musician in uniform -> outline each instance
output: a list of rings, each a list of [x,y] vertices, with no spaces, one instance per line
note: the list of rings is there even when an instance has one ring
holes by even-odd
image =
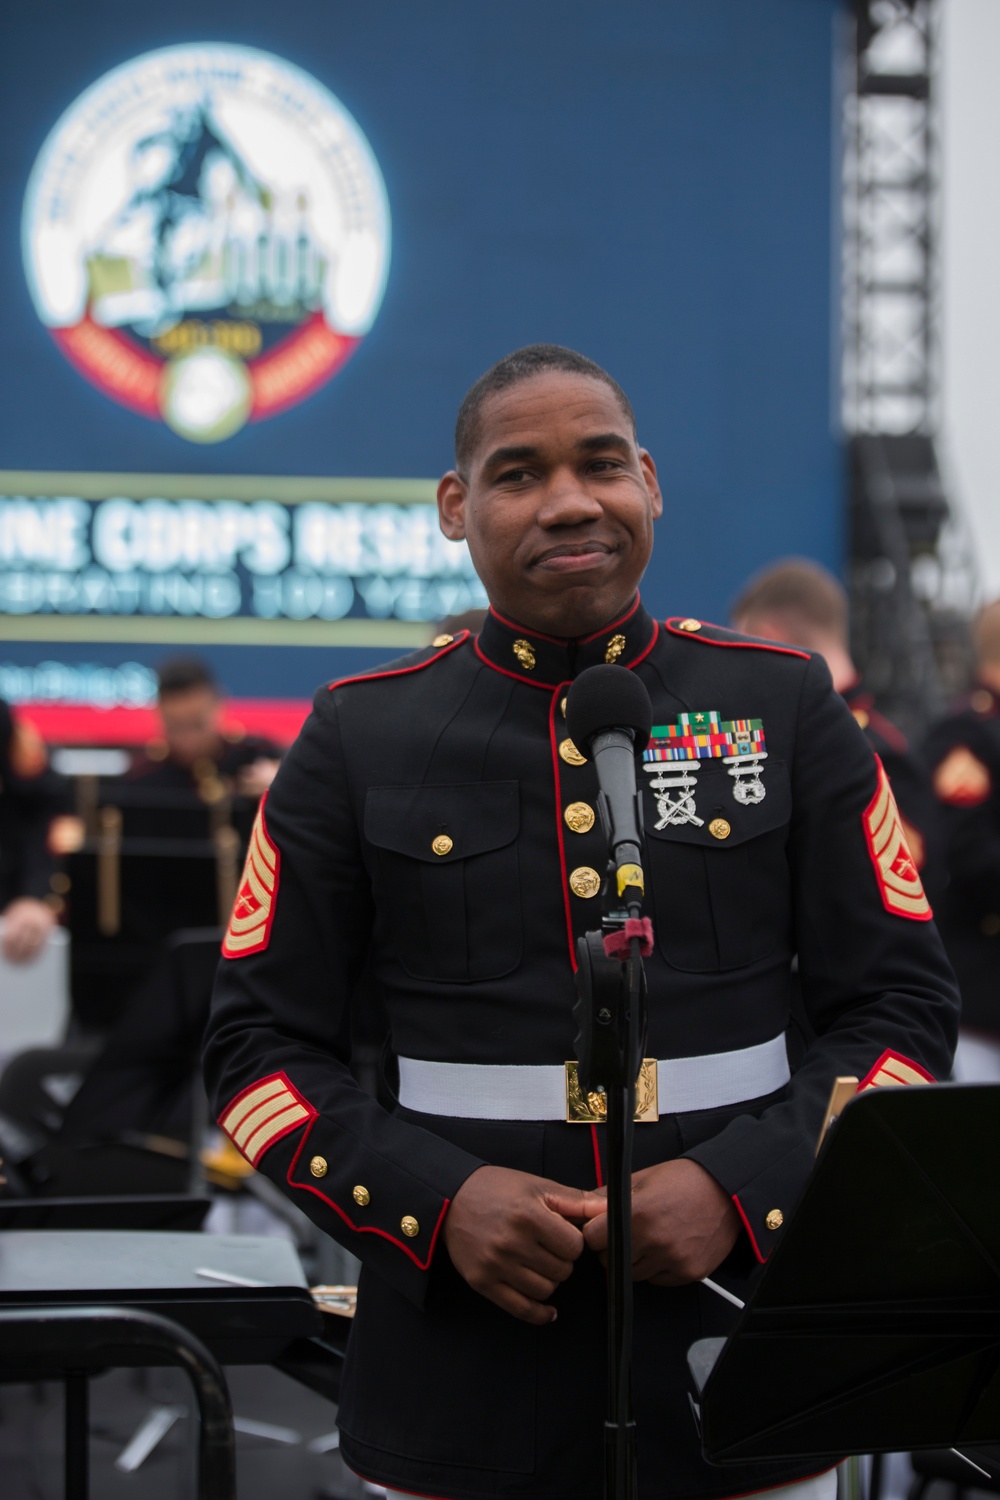
[[[971,691],[929,732],[926,748],[934,789],[945,825],[948,888],[939,906],[940,930],[958,979],[962,997],[962,1024],[955,1062],[955,1076],[963,1081],[1000,1082],[1000,599],[982,608],[973,625],[973,640],[976,656],[976,681]]]
[[[478,637],[445,635],[392,665],[322,689],[260,812],[224,947],[205,1048],[206,1073],[220,1125],[246,1157],[364,1263],[338,1413],[342,1452],[353,1470],[390,1490],[467,1500],[601,1495],[605,1376],[605,1139],[599,1108],[572,1088],[575,937],[599,925],[607,847],[596,814],[597,774],[566,733],[565,694],[585,667],[608,662],[639,674],[652,699],[655,729],[639,775],[645,807],[647,908],[656,932],[648,974],[650,1121],[636,1125],[634,1196],[638,1461],[642,1496],[721,1497],[783,1485],[824,1498],[835,1488],[807,1462],[761,1463],[723,1471],[703,1463],[686,1396],[685,1351],[696,1338],[727,1331],[733,1309],[698,1281],[709,1274],[737,1293],[778,1243],[808,1177],[833,1079],[852,1074],[862,1087],[917,1083],[949,1072],[957,998],[886,780],[821,659],[687,619],[652,620],[636,594],[662,504],[654,461],[637,443],[631,404],[607,372],[572,351],[541,344],[506,357],[473,386],[458,413],[455,465],[438,487],[442,531],[468,545],[493,607]],[[386,1004],[399,1071],[399,1103],[387,1111],[352,1082],[347,1059],[347,998],[369,952]],[[784,1042],[790,960],[796,950],[817,1040],[792,1078]]]
[[[900,729],[879,709],[874,692],[862,679],[850,652],[847,594],[842,584],[826,569],[811,560],[791,558],[759,571],[741,592],[730,610],[734,628],[760,638],[799,645],[822,655],[830,671],[834,689],[842,695],[873,750],[885,767],[901,816],[908,845],[924,885],[935,904],[943,885],[943,859],[941,825],[926,766]]]
[[[32,725],[15,717],[6,701],[0,700],[0,930],[0,950],[9,962],[26,963],[38,954],[55,922],[62,900],[52,892],[52,879],[57,869],[48,845],[49,828],[54,818],[64,810],[64,796],[58,779],[50,769],[46,748]]]
[[[257,798],[269,787],[281,758],[281,750],[270,741],[224,725],[225,702],[207,665],[200,658],[188,657],[164,661],[158,672],[158,709],[163,733],[147,744],[130,768],[129,777],[153,791],[202,790],[211,798],[218,788]]]

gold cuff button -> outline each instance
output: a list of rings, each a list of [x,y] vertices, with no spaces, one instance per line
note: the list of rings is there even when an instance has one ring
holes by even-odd
[[[580,834],[589,832],[595,824],[595,813],[592,807],[584,802],[575,802],[568,805],[564,811],[564,820],[571,831]]]
[[[678,628],[682,631],[693,633],[700,631],[702,627],[702,622],[693,618],[688,618],[678,623]]]
[[[520,637],[512,643],[512,651],[520,665],[527,671],[533,670],[536,665],[536,655],[529,642]]]
[[[432,842],[432,850],[435,855],[442,857],[450,853],[453,848],[453,840],[446,834],[436,836]]]
[[[608,664],[615,664],[624,651],[626,647],[626,639],[624,635],[617,634],[612,637],[607,646],[605,654],[605,662]]]
[[[418,1235],[420,1226],[416,1218],[408,1215],[402,1218],[401,1225],[402,1232],[408,1237],[412,1238]]]
[[[773,1209],[766,1214],[765,1223],[768,1230],[775,1231],[783,1225],[784,1219],[783,1212],[779,1209]]]
[[[352,1196],[355,1203],[361,1207],[365,1207],[369,1205],[370,1201],[370,1193],[368,1189],[362,1185],[356,1185],[352,1191]]]
[[[311,1174],[317,1178],[322,1178],[328,1173],[328,1164],[325,1158],[319,1155],[315,1155],[310,1161],[309,1168]]]
[[[725,818],[716,818],[709,823],[709,833],[716,839],[721,840],[728,838],[731,832],[731,825]]]
[[[575,895],[584,899],[589,899],[599,894],[601,883],[600,878],[597,872],[591,867],[578,867],[572,871],[569,877],[570,888]]]
[[[450,644],[454,641],[454,635],[444,633],[435,637],[432,643],[432,648],[442,648]]]
[[[570,737],[560,741],[558,752],[561,759],[566,763],[573,766],[580,766],[585,764],[587,759],[577,748]]]

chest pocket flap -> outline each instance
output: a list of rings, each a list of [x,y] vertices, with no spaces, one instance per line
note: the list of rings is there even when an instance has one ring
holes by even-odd
[[[519,790],[517,781],[416,786],[374,787],[367,792],[364,820],[365,837],[377,847],[436,865],[443,865],[505,847],[516,839],[519,827]],[[451,847],[444,855],[435,851],[434,843],[444,838],[451,839]]]
[[[700,762],[700,769],[690,773],[696,784],[690,788],[695,813],[702,825],[689,822],[668,823],[662,828],[656,828],[662,816],[657,796],[649,783],[658,778],[643,771],[645,832],[648,837],[698,845],[706,848],[733,847],[787,824],[791,818],[792,802],[788,771],[785,763],[767,761],[763,763],[761,782],[765,790],[764,800],[755,804],[740,804],[734,796],[735,781],[724,766],[708,761]],[[729,824],[729,832],[722,841],[710,831],[711,822],[720,818]],[[656,764],[655,770],[670,777],[684,769],[682,762]],[[669,789],[666,794],[674,804],[683,793],[678,789]]]
[[[762,762],[763,801],[742,805],[734,795],[735,781],[723,764],[704,761],[690,775],[692,786],[656,789],[649,784],[658,778],[642,771],[645,831],[656,915],[655,930],[660,953],[673,967],[693,973],[741,967],[765,957],[789,939],[787,932],[791,882],[785,848],[793,805],[787,765],[770,759]],[[665,822],[665,817],[679,818],[685,789],[692,800],[686,806],[700,822]],[[658,763],[656,769],[670,778],[686,769],[681,762]],[[677,811],[671,813],[667,798]]]
[[[416,977],[458,982],[490,979],[512,971],[521,960],[522,943],[517,841],[520,819],[518,781],[375,787],[366,793],[364,833],[375,852],[376,903],[384,920],[384,940],[392,945],[403,968]]]

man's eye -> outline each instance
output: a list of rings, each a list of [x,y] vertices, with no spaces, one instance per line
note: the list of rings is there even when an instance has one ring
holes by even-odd
[[[591,472],[602,473],[620,470],[623,466],[620,460],[612,458],[593,459],[588,467]]]
[[[529,477],[529,471],[523,468],[504,470],[498,477],[497,482],[506,484],[522,482]]]

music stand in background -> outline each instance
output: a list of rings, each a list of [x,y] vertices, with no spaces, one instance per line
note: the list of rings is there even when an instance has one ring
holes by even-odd
[[[801,1202],[729,1339],[701,1340],[688,1352],[706,1459],[719,1465],[794,1457],[836,1462],[845,1454],[965,1447],[1000,1440],[1000,1085],[940,1085],[865,1091],[848,1106],[831,1131]]]

